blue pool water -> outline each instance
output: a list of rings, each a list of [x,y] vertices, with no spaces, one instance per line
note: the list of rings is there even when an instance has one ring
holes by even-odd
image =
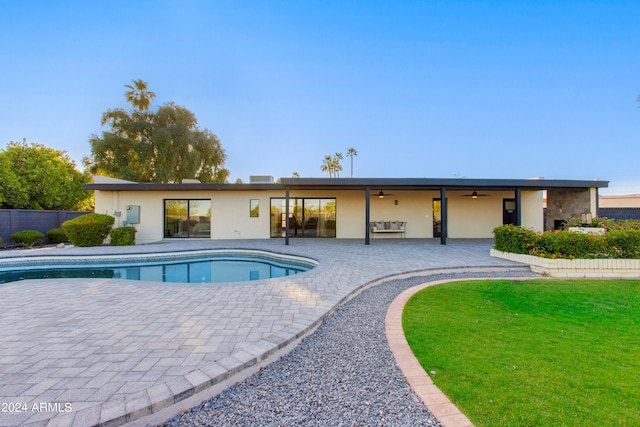
[[[220,257],[203,259],[172,261],[156,261],[126,265],[122,264],[97,264],[89,265],[75,264],[38,267],[31,267],[27,269],[17,270],[0,271],[0,283],[4,283],[29,279],[73,278],[108,278],[165,282],[192,283],[213,283],[246,281],[282,277],[297,274],[313,268],[311,265],[283,262],[266,258]]]

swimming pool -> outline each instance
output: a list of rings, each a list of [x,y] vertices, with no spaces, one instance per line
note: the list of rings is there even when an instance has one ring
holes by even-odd
[[[44,259],[37,262],[31,259],[27,265],[0,266],[0,283],[31,279],[76,278],[101,278],[181,283],[218,283],[248,281],[289,276],[309,270],[317,265],[313,260],[258,251],[251,253],[245,252],[240,253],[220,254],[211,255],[178,253],[174,254],[161,254],[154,256],[146,255],[142,257],[129,256],[112,259],[108,257],[95,258],[77,257],[72,259]]]

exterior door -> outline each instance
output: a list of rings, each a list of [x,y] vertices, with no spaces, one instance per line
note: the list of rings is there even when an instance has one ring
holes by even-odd
[[[513,224],[512,225],[516,223],[516,204],[515,199],[503,199],[503,225],[509,224]]]

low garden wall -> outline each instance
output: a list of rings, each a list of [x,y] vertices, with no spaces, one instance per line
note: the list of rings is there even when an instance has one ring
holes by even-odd
[[[554,277],[575,278],[640,278],[640,259],[550,259],[532,255],[503,252],[495,249],[491,249],[490,254],[494,257],[530,265],[531,269],[536,272]]]
[[[555,277],[576,278],[585,277],[632,278],[640,278],[640,222],[616,222],[606,219],[597,219],[603,223],[603,227],[571,227],[567,230],[548,231],[541,233],[522,227],[511,225],[500,226],[494,229],[494,248],[490,251],[492,256],[529,265],[533,271]]]

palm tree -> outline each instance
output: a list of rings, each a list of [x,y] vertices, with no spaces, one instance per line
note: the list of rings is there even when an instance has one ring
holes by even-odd
[[[332,160],[333,160],[333,164],[334,172],[335,177],[339,177],[339,172],[342,171],[342,165],[341,167],[340,162],[343,158],[343,157],[342,153],[336,153]]]
[[[147,111],[149,108],[151,102],[156,96],[154,92],[148,91],[147,87],[147,83],[139,79],[137,80],[133,80],[133,85],[125,85],[126,88],[131,89],[125,93],[127,100],[133,105],[134,109],[138,109],[140,111]]]
[[[298,178],[300,177],[298,172],[293,172],[292,174],[292,178]]]
[[[353,178],[353,158],[358,154],[356,149],[354,148],[349,148],[347,151],[347,157],[350,157],[351,161],[351,178]]]
[[[321,169],[323,172],[328,172],[330,177],[334,176],[333,175],[333,160],[331,156],[327,155],[324,159],[322,164]]]

